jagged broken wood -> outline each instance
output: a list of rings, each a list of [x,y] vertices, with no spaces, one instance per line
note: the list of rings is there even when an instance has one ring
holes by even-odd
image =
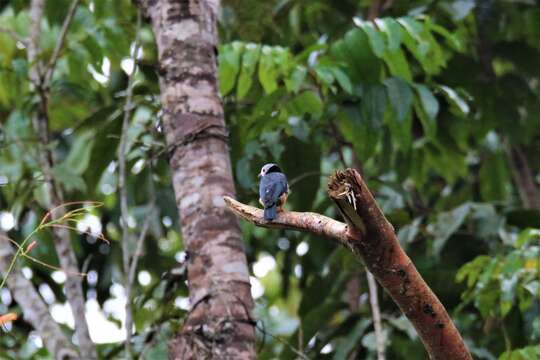
[[[235,214],[259,226],[270,228],[283,228],[314,233],[332,238],[348,248],[363,262],[415,327],[431,358],[437,360],[471,360],[472,358],[460,335],[444,307],[420,275],[412,262],[402,249],[392,226],[385,217],[359,173],[351,168],[337,173],[330,179],[328,187],[329,196],[335,202],[346,221],[346,224],[316,213],[290,212],[281,212],[273,222],[264,221],[262,210],[243,204],[229,197],[224,198],[227,205]]]

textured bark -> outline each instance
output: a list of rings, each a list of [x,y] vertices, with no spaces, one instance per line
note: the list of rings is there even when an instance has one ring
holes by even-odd
[[[228,146],[228,133],[224,120],[223,108],[218,90],[217,73],[217,19],[218,1],[190,0],[177,1],[167,0],[148,0],[139,2],[145,13],[151,20],[159,52],[161,97],[163,109],[164,129],[170,156],[170,164],[183,239],[188,256],[188,280],[191,309],[182,329],[170,346],[170,357],[174,359],[251,359],[255,357],[255,331],[251,315],[253,304],[250,292],[249,273],[241,239],[241,232],[235,216],[227,210],[223,199],[224,195],[235,196]]]
[[[294,229],[305,231],[334,238],[351,250],[355,256],[361,259],[380,284],[390,295],[416,329],[431,359],[438,360],[471,360],[472,358],[461,337],[442,304],[424,281],[412,262],[400,246],[392,226],[384,216],[359,173],[351,168],[336,174],[329,183],[329,195],[336,204],[346,220],[347,225],[319,214],[287,212],[278,214],[277,219],[269,224],[262,219],[262,210],[245,205],[231,199],[225,199],[232,211],[259,226]],[[302,219],[308,220],[307,225]]]
[[[263,214],[263,210],[243,204],[229,197],[224,197],[224,201],[233,213],[261,227],[280,229],[287,229],[313,233],[317,235],[324,236],[331,238],[346,246],[348,244],[357,239],[349,232],[347,224],[335,220],[317,213],[288,211],[278,213],[278,217],[272,221],[264,220]]]
[[[24,319],[34,327],[43,341],[46,347],[55,359],[65,360],[78,359],[80,358],[62,331],[60,327],[54,320],[50,314],[48,308],[39,295],[30,281],[24,277],[16,266],[7,279],[7,284],[15,300],[21,308]],[[7,238],[4,234],[0,232],[0,271],[5,275],[14,256],[14,251]]]
[[[53,176],[54,159],[49,144],[48,94],[49,89],[44,82],[44,77],[46,73],[52,72],[52,68],[44,69],[39,57],[40,50],[38,45],[40,36],[41,22],[45,5],[45,0],[32,0],[30,7],[31,29],[27,56],[30,65],[30,78],[40,99],[33,121],[34,128],[39,141],[39,161],[45,184],[49,192],[51,203],[48,210],[55,209],[64,202],[63,190],[55,180]],[[67,229],[57,227],[53,229],[55,247],[62,269],[66,272],[65,292],[75,320],[75,331],[82,359],[97,359],[97,353],[94,345],[90,337],[85,315],[85,304],[81,277],[77,274],[79,273],[77,261],[71,243],[70,234]],[[64,215],[64,210],[60,208],[51,213],[51,217],[54,221]],[[66,20],[66,32],[73,15],[72,11]],[[58,39],[58,42],[63,42],[65,35]],[[61,43],[54,48],[62,49]]]

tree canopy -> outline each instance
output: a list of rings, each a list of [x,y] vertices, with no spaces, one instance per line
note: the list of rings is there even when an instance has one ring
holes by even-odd
[[[317,212],[339,220],[340,214],[326,194],[328,179],[336,170],[352,166],[362,173],[386,217],[392,222],[401,244],[435,294],[441,299],[475,359],[536,359],[540,357],[540,118],[540,8],[537,0],[362,1],[223,0],[219,15],[218,79],[229,132],[229,144],[238,200],[258,206],[257,174],[264,163],[277,162],[287,176],[291,190],[286,210]],[[159,85],[160,66],[152,26],[130,0],[78,0],[70,27],[63,29],[72,0],[47,1],[40,24],[39,53],[31,58],[32,17],[28,1],[16,0],[0,3],[0,229],[21,246],[35,245],[19,254],[16,264],[39,292],[62,331],[71,339],[74,326],[64,288],[65,281],[46,215],[55,203],[40,160],[44,149],[32,121],[46,98],[50,137],[46,148],[55,160],[50,174],[63,192],[65,206],[69,219],[71,241],[80,269],[90,333],[101,358],[124,358],[126,292],[122,242],[124,232],[135,241],[142,235],[144,242],[139,255],[135,246],[129,250],[139,259],[133,291],[133,353],[148,359],[167,358],[167,344],[190,310],[184,269],[187,255],[183,244],[169,165],[170,150],[165,143]],[[377,359],[377,344],[368,282],[356,259],[344,248],[312,234],[261,228],[241,221],[257,321],[258,359]],[[0,337],[2,359],[45,359],[51,357],[7,285],[0,289],[0,314],[19,313]],[[384,346],[388,359],[422,359],[428,357],[413,327],[382,288],[377,289]],[[49,81],[36,83],[32,75],[37,63],[52,70]],[[128,214],[122,214],[122,192],[118,191],[120,177],[124,178]],[[124,160],[119,159],[122,138]],[[128,128],[121,125],[127,113]],[[2,270],[2,278],[13,276]]]

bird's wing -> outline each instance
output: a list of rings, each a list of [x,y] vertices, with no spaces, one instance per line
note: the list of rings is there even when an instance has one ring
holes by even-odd
[[[280,173],[272,173],[262,177],[259,190],[260,196],[265,207],[273,206],[277,203],[280,197],[283,193],[287,192],[287,183],[286,179],[284,175]]]

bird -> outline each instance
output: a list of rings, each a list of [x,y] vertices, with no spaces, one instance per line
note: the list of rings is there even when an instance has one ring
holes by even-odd
[[[259,186],[259,201],[264,208],[264,219],[267,221],[273,221],[277,216],[278,207],[280,211],[285,204],[289,192],[289,188],[286,176],[278,165],[273,163],[268,163],[263,166],[259,174],[260,181]]]

